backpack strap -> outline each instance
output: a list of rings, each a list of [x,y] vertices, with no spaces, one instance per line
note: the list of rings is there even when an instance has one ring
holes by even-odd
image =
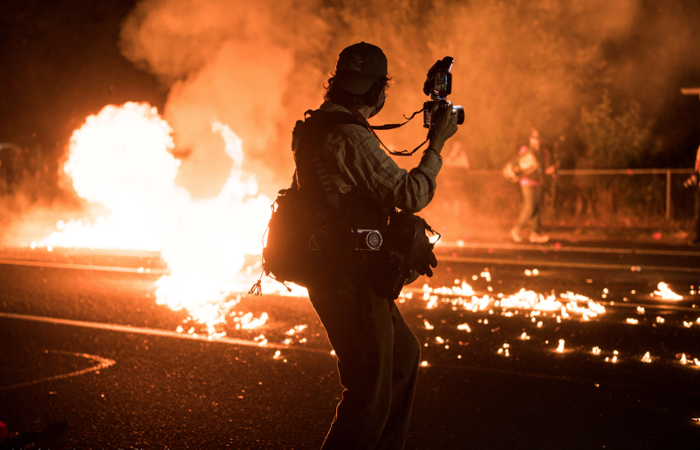
[[[309,110],[304,113],[305,121],[298,120],[293,131],[292,147],[297,168],[296,180],[297,188],[303,188],[299,183],[299,171],[303,178],[310,179],[313,173],[317,185],[324,194],[327,204],[336,211],[340,206],[339,194],[334,188],[331,177],[323,163],[321,155],[321,148],[324,138],[334,127],[345,124],[356,124],[364,126],[356,117],[349,113],[338,111],[328,112],[320,110],[315,111]]]

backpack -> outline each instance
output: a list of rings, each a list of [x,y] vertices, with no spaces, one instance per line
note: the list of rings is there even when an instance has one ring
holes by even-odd
[[[347,263],[352,247],[352,226],[336,211],[339,207],[339,197],[321,160],[320,150],[322,139],[331,128],[339,124],[359,123],[355,117],[347,113],[329,113],[321,111],[306,111],[304,120],[297,121],[293,132],[292,147],[297,168],[294,182],[290,188],[279,191],[277,198],[271,207],[272,213],[268,226],[267,238],[263,250],[263,270],[265,274],[281,282],[291,282],[303,286],[322,276],[327,276]],[[303,178],[308,186],[299,187],[300,170],[304,174]]]
[[[312,281],[320,276],[330,276],[332,270],[338,268],[348,256],[350,249],[351,230],[333,218],[325,216],[319,211],[295,188],[281,190],[272,207],[272,213],[268,226],[267,238],[263,250],[263,269],[265,274],[283,283],[290,282],[303,286],[307,286]]]

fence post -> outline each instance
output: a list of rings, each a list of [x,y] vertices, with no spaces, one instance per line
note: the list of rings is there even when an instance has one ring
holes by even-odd
[[[666,222],[670,221],[671,217],[671,171],[668,167],[666,170]]]

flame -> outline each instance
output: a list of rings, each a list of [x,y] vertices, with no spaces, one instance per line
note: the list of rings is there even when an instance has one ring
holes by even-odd
[[[508,343],[504,343],[502,347],[497,351],[497,353],[506,357],[510,357],[509,348],[510,347]]]
[[[546,295],[522,288],[517,293],[507,296],[501,293],[493,297],[489,295],[477,296],[472,288],[464,281],[455,278],[453,287],[439,287],[433,288],[426,284],[419,290],[422,294],[422,299],[427,302],[426,309],[432,309],[437,308],[439,303],[450,303],[454,312],[462,308],[474,312],[484,311],[488,309],[490,314],[494,314],[491,307],[500,307],[504,316],[511,317],[515,315],[507,309],[524,310],[531,310],[531,316],[539,315],[542,311],[559,312],[555,319],[560,323],[562,318],[567,319],[573,314],[578,315],[585,321],[606,313],[605,307],[585,296],[571,292],[561,293],[558,298],[554,293]],[[412,298],[412,292],[402,292],[399,300]],[[537,326],[542,327],[542,321]],[[473,279],[479,277],[474,274]],[[488,289],[490,293],[492,289]]]
[[[467,323],[462,324],[458,325],[457,329],[459,330],[463,330],[469,333],[471,333],[471,329]]]
[[[96,115],[89,116],[83,125],[73,133],[69,146],[69,156],[64,168],[79,196],[105,211],[95,218],[57,223],[57,231],[40,241],[32,243],[32,247],[69,247],[126,249],[160,251],[171,272],[157,281],[157,303],[178,310],[187,309],[191,321],[204,325],[209,336],[222,336],[218,329],[240,298],[231,293],[246,291],[252,275],[242,273],[245,255],[260,255],[261,239],[270,215],[270,200],[259,193],[255,177],[242,171],[244,155],[241,141],[229,127],[219,122],[212,122],[212,132],[220,135],[224,142],[226,154],[233,160],[231,173],[217,198],[194,201],[185,189],[174,184],[181,163],[170,152],[174,147],[171,127],[159,115],[156,108],[144,103],[129,102],[121,106],[109,105]],[[248,328],[263,326],[268,315],[263,313],[262,317],[240,324]]]
[[[660,296],[664,300],[669,300],[678,301],[683,299],[683,297],[677,294],[671,290],[665,282],[660,282],[658,285],[658,290],[654,290],[654,295]]]
[[[559,339],[558,344],[558,346],[556,350],[557,352],[562,353],[565,351],[565,340],[563,339]]]

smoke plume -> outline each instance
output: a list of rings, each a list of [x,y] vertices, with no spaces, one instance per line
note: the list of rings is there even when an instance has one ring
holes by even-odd
[[[603,81],[605,66],[600,49],[601,42],[627,32],[636,9],[634,0],[571,2],[544,0],[527,2],[383,1],[288,1],[231,2],[224,0],[142,0],[124,23],[120,44],[124,55],[138,65],[145,67],[172,86],[164,115],[175,130],[176,145],[183,158],[181,182],[202,195],[213,195],[228,171],[220,140],[211,131],[211,120],[225,122],[243,139],[249,168],[258,174],[262,187],[272,191],[286,185],[292,166],[289,144],[290,130],[306,109],[318,107],[322,99],[322,87],[343,47],[362,40],[381,46],[387,55],[394,80],[385,112],[378,119],[393,122],[423,106],[422,85],[429,66],[447,54],[455,58],[452,102],[466,106],[466,123],[456,138],[480,167],[499,165],[532,125],[552,135],[562,133],[579,108],[586,82]],[[413,148],[424,139],[425,132],[417,122],[402,131],[385,133],[384,141],[394,149]]]
[[[485,0],[305,0],[238,2],[227,0],[140,0],[122,23],[119,48],[130,62],[155,74],[169,91],[163,115],[174,130],[175,156],[182,160],[178,180],[194,197],[215,197],[223,186],[231,164],[220,136],[211,130],[214,120],[227,125],[242,139],[245,154],[244,169],[256,175],[262,192],[271,197],[288,184],[294,166],[290,150],[291,130],[304,111],[322,103],[323,86],[343,48],[361,40],[376,44],[386,52],[393,81],[384,112],[372,120],[376,124],[397,122],[420,108],[427,99],[421,91],[427,70],[437,60],[448,55],[454,57],[452,102],[463,105],[467,118],[452,142],[465,151],[473,169],[498,169],[525,141],[531,127],[537,127],[545,145],[565,134],[569,143],[582,106],[597,103],[605,90],[610,90],[612,100],[624,103],[636,98],[649,118],[658,119],[679,94],[680,81],[694,83],[686,74],[700,72],[698,53],[700,8],[691,0],[671,4],[624,0],[613,2],[602,0],[543,0],[500,2]],[[393,150],[411,149],[424,140],[426,132],[417,119],[399,131],[382,132],[382,140]],[[400,166],[409,167],[417,162],[418,156],[396,159]]]

